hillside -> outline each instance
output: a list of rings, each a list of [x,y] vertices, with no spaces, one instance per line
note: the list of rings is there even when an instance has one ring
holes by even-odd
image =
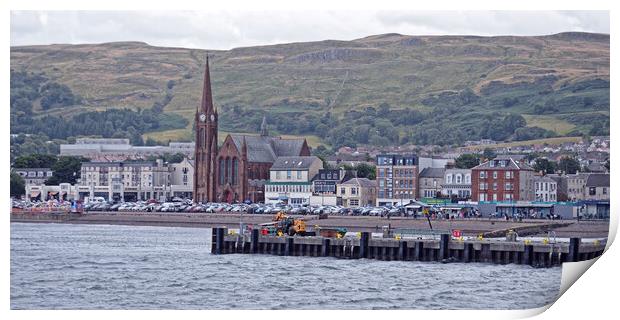
[[[530,37],[416,36],[385,34],[348,41],[323,41],[240,48],[224,51],[209,51],[214,99],[220,110],[222,131],[257,131],[261,116],[266,113],[274,131],[284,134],[317,135],[328,145],[361,144],[428,143],[451,144],[482,137],[503,140],[523,140],[561,135],[609,131],[609,79],[610,45],[608,34],[564,33],[555,35]],[[85,112],[112,108],[147,109],[156,104],[167,114],[176,114],[191,120],[200,100],[205,50],[155,47],[137,41],[99,44],[11,47],[11,66],[13,70],[39,73],[56,82],[67,86],[80,98],[75,104],[43,110],[38,102],[33,104],[34,118],[50,115],[66,117]],[[190,139],[192,126],[190,121],[183,131],[178,128],[148,134],[153,137]],[[523,115],[524,123],[506,117],[511,114]],[[523,126],[545,128],[553,131],[527,130]],[[480,121],[500,125],[500,129],[487,125],[482,127]]]

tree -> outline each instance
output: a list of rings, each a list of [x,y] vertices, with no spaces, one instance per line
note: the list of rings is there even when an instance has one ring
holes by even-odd
[[[88,162],[88,160],[82,157],[68,156],[62,156],[58,158],[58,161],[52,166],[53,176],[46,180],[45,183],[47,185],[57,185],[61,183],[68,183],[75,184],[77,179],[80,176],[81,166],[83,162]]]
[[[150,137],[148,137],[145,143],[146,146],[154,146],[158,145],[158,142],[157,141]]]
[[[489,148],[485,148],[482,155],[484,159],[488,160],[493,159],[496,157],[496,153],[491,149]]]
[[[357,176],[361,178],[367,178],[371,180],[375,180],[376,176],[376,166],[365,163],[359,163],[355,166],[355,170],[357,171]]]
[[[53,155],[47,154],[29,154],[29,155],[17,157],[14,161],[13,166],[15,168],[50,168],[57,162],[57,157]]]
[[[320,145],[315,148],[312,149],[312,155],[318,156],[319,157],[326,158],[334,153],[333,152],[333,151],[327,148],[323,145]]]
[[[567,174],[574,174],[581,169],[581,167],[579,163],[575,158],[569,156],[565,156],[560,159],[558,166],[557,167],[557,168]]]
[[[537,158],[533,167],[537,172],[541,172],[541,171],[545,174],[551,174],[555,173],[556,167],[556,163],[547,159],[548,158]]]
[[[479,155],[473,154],[463,154],[458,157],[455,161],[456,168],[465,169],[470,169],[480,164],[480,160]]]
[[[10,175],[10,193],[11,197],[20,197],[20,196],[25,194],[25,182],[23,178],[17,173],[12,171]]]

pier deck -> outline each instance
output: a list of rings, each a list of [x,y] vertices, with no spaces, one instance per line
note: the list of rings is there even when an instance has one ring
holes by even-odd
[[[560,265],[564,262],[586,261],[603,254],[605,244],[601,242],[585,243],[579,238],[571,238],[569,243],[537,243],[518,241],[503,241],[486,239],[478,240],[462,240],[454,239],[448,234],[441,234],[440,239],[390,238],[375,238],[368,232],[362,232],[358,237],[328,238],[317,236],[304,237],[298,236],[274,236],[260,235],[258,230],[252,230],[251,234],[229,234],[228,228],[213,228],[211,253],[216,254],[265,254],[294,256],[331,257],[347,259],[358,259],[362,258],[382,260],[453,262],[474,262],[504,264],[522,264],[537,267],[550,267]]]

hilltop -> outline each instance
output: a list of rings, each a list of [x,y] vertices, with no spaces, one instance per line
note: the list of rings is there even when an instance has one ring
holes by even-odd
[[[123,42],[98,44],[23,46],[11,48],[11,69],[42,74],[51,81],[68,87],[78,98],[73,104],[43,109],[38,101],[33,103],[33,119],[49,116],[72,117],[80,113],[105,110],[110,108],[147,109],[157,106],[166,114],[176,114],[188,120],[184,123],[177,121],[165,131],[149,132],[150,137],[190,139],[194,112],[200,101],[205,55],[209,53],[214,100],[220,111],[222,131],[256,132],[263,114],[267,114],[273,131],[285,134],[315,135],[328,145],[361,144],[428,143],[451,144],[482,137],[500,140],[522,140],[556,136],[609,132],[609,77],[610,47],[609,34],[563,33],[557,35],[520,37],[514,36],[483,37],[477,36],[411,36],[396,34],[376,35],[349,41],[331,40],[239,48],[223,51],[158,47],[139,42]]]

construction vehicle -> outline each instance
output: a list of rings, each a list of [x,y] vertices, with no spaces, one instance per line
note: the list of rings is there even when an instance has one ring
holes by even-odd
[[[306,231],[306,221],[302,219],[296,219],[292,217],[286,215],[280,211],[274,217],[271,223],[267,223],[261,224],[262,232],[264,234],[281,236],[282,235],[287,234],[290,236],[298,235],[301,236],[310,235],[314,235],[314,233],[310,233]]]

